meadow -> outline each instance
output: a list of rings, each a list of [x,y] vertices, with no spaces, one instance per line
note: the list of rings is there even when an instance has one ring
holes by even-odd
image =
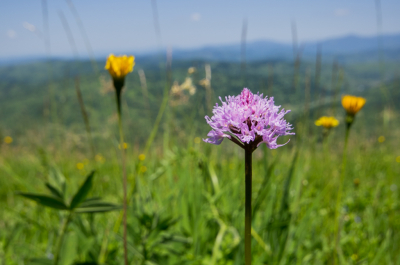
[[[122,119],[126,145],[128,205],[128,258],[131,264],[244,264],[244,151],[226,140],[218,147],[202,142],[210,129],[204,118],[220,97],[239,94],[243,87],[274,97],[276,104],[293,111],[285,116],[293,125],[296,135],[282,137],[278,143],[291,142],[273,151],[263,145],[253,153],[252,259],[255,264],[400,264],[400,179],[399,118],[400,86],[397,62],[387,62],[384,76],[377,62],[342,65],[328,63],[302,62],[299,66],[287,61],[269,61],[249,62],[244,66],[239,63],[192,61],[173,61],[170,69],[165,63],[143,62],[137,59],[133,74],[128,74],[122,96]],[[117,112],[111,78],[103,69],[104,61],[96,62],[97,70],[92,68],[93,61],[52,61],[0,67],[1,144],[0,151],[0,264],[54,264],[54,257],[58,252],[59,264],[123,264],[122,204],[123,188]],[[89,196],[103,201],[92,211],[77,211],[69,216],[69,211],[50,208],[22,197],[18,192],[54,195],[59,191],[68,203],[94,169],[94,173]],[[357,115],[349,135],[344,181],[340,184],[345,132],[345,112],[341,105],[341,97],[344,93],[365,97],[368,102]],[[323,137],[323,128],[315,126],[314,121],[324,115],[337,117],[340,124]],[[182,85],[189,76],[196,93],[184,90],[173,93],[174,81]],[[344,188],[340,203],[338,232],[336,226],[337,197],[340,185]],[[211,69],[210,86],[201,85],[209,70],[204,69]],[[76,92],[78,86],[84,105],[80,104]],[[90,137],[84,122],[86,116],[90,130]],[[335,235],[339,238],[339,247],[335,246]],[[192,73],[188,73],[189,66],[197,69]],[[69,226],[63,226],[68,217]],[[82,115],[82,105],[87,115]]]

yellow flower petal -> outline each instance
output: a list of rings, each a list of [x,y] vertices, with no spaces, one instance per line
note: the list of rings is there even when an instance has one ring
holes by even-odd
[[[355,115],[358,111],[360,111],[363,106],[365,105],[366,101],[366,99],[361,97],[357,97],[350,95],[344,95],[342,98],[342,105],[346,112],[351,115]]]
[[[136,58],[133,56],[129,56],[125,55],[121,56],[115,56],[114,54],[110,54],[106,62],[105,69],[108,70],[113,79],[122,79],[129,73],[133,71],[133,68],[135,64],[134,59]]]
[[[328,129],[335,127],[339,125],[339,121],[336,118],[332,117],[323,116],[316,121],[315,120],[315,125],[318,126],[322,126]]]

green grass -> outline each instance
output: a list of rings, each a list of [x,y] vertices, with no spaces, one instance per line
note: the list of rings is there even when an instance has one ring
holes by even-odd
[[[213,146],[198,140],[204,138],[209,129],[203,117],[206,112],[203,91],[198,86],[198,92],[186,106],[168,107],[155,140],[141,165],[138,158],[142,152],[161,100],[162,92],[155,92],[157,81],[162,87],[163,79],[151,79],[152,72],[148,75],[149,83],[150,118],[145,116],[136,77],[128,85],[128,89],[124,96],[123,115],[126,140],[129,145],[127,155],[128,190],[131,196],[128,215],[129,258],[133,264],[244,264],[244,152],[226,140],[220,146]],[[66,213],[44,207],[17,195],[16,191],[48,193],[44,183],[49,182],[57,186],[61,179],[67,183],[67,199],[73,195],[92,169],[96,171],[90,196],[99,196],[106,201],[122,205],[122,174],[114,101],[98,92],[98,79],[89,76],[82,81],[82,91],[89,114],[97,153],[105,158],[101,161],[93,161],[72,86],[65,85],[69,90],[57,90],[57,113],[55,121],[40,114],[27,113],[37,118],[26,124],[3,125],[2,134],[14,136],[14,143],[0,145],[0,264],[46,264],[54,254],[59,230]],[[286,146],[273,150],[261,147],[253,153],[253,264],[333,264],[335,252],[334,246],[335,208],[340,175],[344,135],[343,111],[337,101],[337,116],[342,123],[331,134],[325,143],[321,142],[322,129],[313,125],[316,110],[312,109],[309,117],[303,117],[303,101],[279,102],[282,92],[278,92],[277,104],[290,104],[294,111],[286,116],[294,123],[296,134]],[[400,163],[395,161],[400,154],[399,126],[396,122],[397,112],[392,121],[383,126],[382,117],[383,105],[379,90],[372,88],[361,94],[367,96],[367,103],[357,116],[349,138],[348,156],[340,214],[340,264],[400,264],[400,190]],[[118,225],[121,212],[115,211],[107,213],[75,215],[67,231],[61,254],[62,264],[123,264],[122,226]],[[41,111],[37,98],[25,96],[24,103]],[[218,71],[215,79],[223,85],[230,78]],[[395,100],[400,94],[389,82],[388,87]],[[323,114],[331,112],[332,103],[328,102],[322,110]],[[3,88],[2,93],[16,93],[11,102],[16,102],[19,91],[7,92]],[[222,91],[215,85],[214,94],[223,96]],[[379,144],[377,137],[385,135],[385,141]],[[61,94],[69,99],[60,105]],[[76,168],[78,163],[84,163],[83,169]],[[32,258],[46,258],[35,263]],[[16,109],[9,103],[6,110]],[[234,86],[239,80],[234,80],[228,87]],[[15,118],[22,113],[9,114]],[[60,87],[62,83],[57,81],[54,86]],[[11,124],[10,117],[5,124]]]
[[[135,192],[130,204],[128,222],[130,226],[130,258],[139,262],[144,243],[150,251],[149,259],[161,264],[242,264],[244,217],[244,159],[243,152],[227,141],[220,146],[209,146],[203,142],[195,143],[194,135],[183,138],[173,138],[179,145],[170,143],[168,150],[162,150],[157,143],[144,161],[147,171],[136,175],[137,150],[128,149],[128,168],[129,190],[135,186]],[[301,142],[294,140],[284,147],[274,150],[260,148],[254,154],[253,203],[259,205],[254,215],[253,226],[259,237],[259,241],[253,239],[253,254],[254,264],[330,264],[333,257],[334,212],[340,171],[342,141],[338,141],[343,128],[338,127],[324,152],[322,145],[313,138]],[[48,209],[15,195],[14,191],[45,192],[44,182],[55,180],[54,174],[62,174],[66,179],[69,194],[75,191],[90,170],[97,169],[92,196],[101,196],[107,201],[122,203],[122,185],[117,146],[109,141],[110,148],[103,152],[105,159],[104,163],[89,161],[81,171],[75,165],[88,157],[82,152],[67,148],[41,151],[23,147],[3,146],[1,153],[1,199],[3,207],[0,212],[1,225],[2,254],[5,264],[18,264],[31,258],[49,255],[52,251],[62,217],[56,210]],[[341,259],[349,264],[399,264],[399,210],[400,164],[395,162],[399,142],[394,133],[387,136],[385,142],[379,143],[374,139],[364,139],[353,133],[350,137],[347,171],[345,175],[340,244],[342,249]],[[98,261],[102,256],[107,264],[120,264],[122,260],[121,228],[116,234],[113,229],[119,212],[94,215],[92,224],[90,215],[81,217],[82,226],[75,220],[68,230],[71,242],[65,251],[76,253],[74,261]],[[173,225],[157,233],[150,239],[143,239],[148,232],[147,221],[138,222],[144,215],[173,220]],[[154,242],[173,236],[172,240],[158,245]],[[299,153],[297,161],[293,162],[295,150]],[[102,245],[105,250],[104,255],[100,255]],[[354,184],[355,179],[359,179],[359,185]],[[295,169],[289,174],[291,165]]]

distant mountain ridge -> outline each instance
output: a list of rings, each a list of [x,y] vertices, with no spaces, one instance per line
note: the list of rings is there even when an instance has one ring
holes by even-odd
[[[342,59],[346,56],[353,60],[363,60],[367,60],[366,56],[378,57],[379,51],[378,37],[365,37],[354,35],[349,35],[343,37],[311,42],[307,42],[299,43],[298,48],[301,53],[303,59],[315,58],[318,49],[320,49],[322,55],[329,58],[337,57]],[[207,46],[196,49],[177,49],[173,51],[173,55],[174,59],[193,59],[216,60],[241,61],[241,47],[240,43],[215,46]],[[246,43],[246,60],[250,61],[268,59],[293,59],[293,45],[289,44],[266,40],[259,40]],[[380,38],[383,52],[389,60],[400,58],[400,34],[382,35]]]
[[[379,46],[379,40],[382,45],[382,54],[384,59],[390,61],[400,60],[400,33],[398,34],[390,34],[379,36],[367,36],[350,35],[318,41],[303,42],[299,42],[298,49],[301,53],[302,60],[314,60],[319,49],[322,55],[323,60],[330,60],[334,58],[340,61],[355,62],[378,60],[380,55]],[[218,45],[208,45],[203,47],[186,49],[178,48],[173,48],[173,60],[193,60],[218,61],[239,62],[241,59],[241,43],[237,43]],[[269,40],[257,40],[247,42],[245,55],[246,61],[271,60],[293,60],[293,45],[289,43],[285,43]],[[0,66],[46,60],[44,56],[33,56],[29,57],[5,58],[0,58]],[[134,54],[138,60],[154,61],[157,62],[160,58],[160,53],[155,50],[147,52],[126,51],[122,53]],[[59,56],[51,58],[53,60],[73,60],[72,56]],[[97,53],[96,59],[100,61],[104,61],[108,53]],[[87,57],[80,60],[88,60]]]

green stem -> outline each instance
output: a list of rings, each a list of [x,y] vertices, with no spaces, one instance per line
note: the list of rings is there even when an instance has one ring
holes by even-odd
[[[60,253],[64,239],[65,233],[67,229],[68,225],[71,220],[72,216],[72,212],[69,212],[67,217],[64,221],[61,228],[58,243],[57,241],[56,253],[55,251],[54,261],[54,265],[57,265],[59,261],[60,255]]]
[[[95,159],[95,152],[94,145],[91,133],[90,125],[89,120],[85,107],[80,87],[79,77],[76,77],[75,80],[75,85],[78,101],[80,106],[81,112],[85,125],[85,127],[91,150],[93,162]]]
[[[337,253],[335,253],[334,258],[334,264],[337,264],[337,255],[339,252],[339,240],[340,228],[339,230],[340,222],[340,211],[341,201],[343,189],[343,184],[345,173],[347,158],[347,151],[348,141],[351,124],[352,123],[348,123],[346,129],[345,139],[344,146],[342,162],[342,167],[341,172],[338,192],[336,204],[335,219],[335,229],[334,233],[335,239],[335,249]]]
[[[251,148],[246,148],[245,151],[245,265],[251,265],[251,219],[252,221],[251,214],[252,208],[251,204],[252,196],[252,150]]]
[[[120,146],[122,158],[123,178],[123,237],[124,259],[124,265],[128,265],[128,261],[127,252],[128,254],[127,245],[127,186],[126,163],[126,155],[124,145],[124,138],[122,126],[121,103],[121,95],[122,89],[124,82],[116,82],[114,79],[114,84],[116,91],[116,100],[118,115],[118,123],[120,138]]]
[[[146,157],[158,131],[159,126],[164,113],[168,105],[169,95],[169,89],[171,86],[172,75],[171,66],[171,62],[167,62],[167,79],[166,84],[164,90],[164,94],[163,99],[152,130],[146,142],[145,147],[143,153]],[[123,218],[122,215],[119,215],[117,220],[115,223],[113,231],[116,232],[118,231],[121,224],[121,218]],[[140,175],[140,169],[143,163],[142,161],[139,161],[136,168],[136,175]],[[130,201],[135,192],[135,184],[131,189],[129,193],[129,198],[128,200]]]

